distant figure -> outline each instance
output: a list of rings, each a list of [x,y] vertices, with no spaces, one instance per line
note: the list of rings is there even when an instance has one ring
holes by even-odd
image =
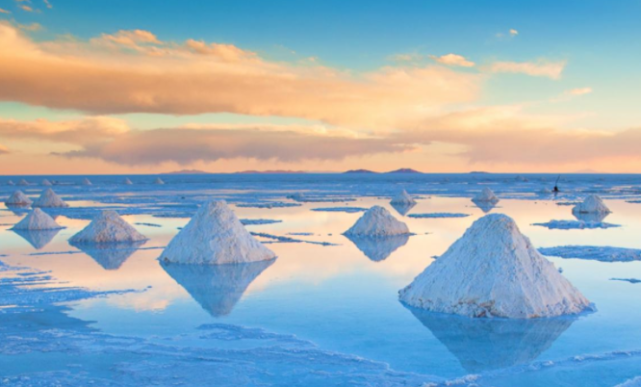
[[[559,175],[556,180],[555,185],[553,189],[553,191],[555,194],[560,192],[558,186],[558,182],[560,178],[560,175]]]

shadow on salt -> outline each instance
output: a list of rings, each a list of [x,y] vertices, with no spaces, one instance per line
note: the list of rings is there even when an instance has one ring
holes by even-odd
[[[160,261],[161,266],[169,276],[185,289],[194,300],[206,311],[215,318],[230,314],[249,286],[260,274],[274,263],[275,259],[268,260],[249,263],[201,265],[172,263]]]
[[[12,231],[24,239],[33,247],[37,250],[41,250],[43,248],[52,241],[55,236],[61,231],[61,229],[41,230],[31,230],[13,229]]]
[[[476,373],[510,367],[533,362],[555,342],[580,316],[574,315],[546,318],[516,319],[492,318],[471,318],[463,316],[431,312],[404,305],[458,360],[467,372]]]
[[[353,235],[343,235],[348,239],[366,256],[371,260],[377,262],[382,261],[389,257],[393,252],[407,243],[411,234],[402,234],[404,235],[399,235],[380,237],[359,236]]]
[[[145,241],[138,242],[90,244],[79,244],[70,243],[70,245],[78,249],[90,257],[104,269],[107,270],[117,270],[142,246],[147,242]]]

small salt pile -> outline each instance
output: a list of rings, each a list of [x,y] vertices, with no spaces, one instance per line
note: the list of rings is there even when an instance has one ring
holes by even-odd
[[[132,226],[120,217],[115,211],[109,210],[101,212],[92,220],[90,224],[71,238],[70,243],[78,244],[99,243],[126,243],[146,241],[148,238],[141,234]]]
[[[190,221],[171,241],[160,257],[161,260],[167,262],[197,264],[219,264],[253,262],[272,259],[276,257],[274,253],[264,246],[247,231],[225,201],[213,201],[202,205]]]
[[[307,201],[307,197],[302,193],[296,193],[288,195],[287,194],[286,198],[299,202],[303,202]]]
[[[495,203],[499,201],[495,194],[490,188],[486,187],[484,187],[482,191],[478,195],[473,198],[473,201],[482,202],[488,202]]]
[[[21,206],[27,206],[32,204],[32,202],[22,191],[18,190],[17,189],[5,203],[6,205]]]
[[[125,178],[123,184],[127,185],[131,185],[133,184],[131,180],[129,178]]]
[[[11,186],[15,186],[15,183],[11,180],[10,179],[7,183],[7,185]]]
[[[540,194],[551,194],[552,192],[551,190],[547,188],[544,188],[539,191]]]
[[[88,186],[92,185],[92,182],[87,178],[83,178],[82,183],[82,185]]]
[[[396,204],[409,205],[416,204],[416,201],[405,191],[407,190],[402,190],[400,193],[391,200],[391,204]]]
[[[599,196],[592,194],[587,197],[583,202],[578,204],[573,208],[573,212],[578,213],[593,213],[606,214],[611,212],[608,207],[604,204],[602,200]]]
[[[56,223],[54,219],[43,211],[38,208],[34,208],[32,211],[14,226],[13,229],[18,230],[52,230],[65,228]]]
[[[374,206],[364,213],[352,227],[343,234],[347,236],[357,236],[380,237],[409,234],[409,230],[406,224],[397,220],[384,208],[380,206]]]
[[[51,188],[47,188],[41,195],[33,204],[33,207],[68,207],[68,204],[63,201]]]
[[[155,179],[154,184],[159,185],[161,185],[165,184],[163,180],[158,177],[158,178]]]
[[[399,292],[401,301],[411,306],[436,312],[450,313],[474,317],[537,318],[579,313],[590,306],[589,301],[566,279],[556,269],[553,264],[543,257],[532,245],[529,239],[522,234],[513,220],[504,214],[491,214],[479,219],[438,259],[430,265],[408,286]]]
[[[25,179],[21,179],[18,184],[20,186],[28,186],[29,184]]]
[[[51,182],[49,180],[45,179],[43,179],[41,183],[42,186],[52,186]]]

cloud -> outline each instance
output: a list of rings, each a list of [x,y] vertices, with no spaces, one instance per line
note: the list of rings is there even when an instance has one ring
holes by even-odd
[[[0,119],[0,138],[7,139],[21,139],[82,145],[98,143],[113,139],[130,131],[129,127],[123,120],[107,117],[87,117],[79,120],[59,121],[52,121],[41,119],[30,121],[24,121],[4,119]]]
[[[35,42],[7,23],[0,24],[0,99],[59,109],[73,109],[100,115],[139,112],[182,115],[223,112],[256,115],[270,115],[296,117],[323,121],[328,123],[364,127],[394,127],[400,120],[415,119],[426,112],[451,104],[468,102],[476,98],[484,78],[482,74],[464,74],[439,66],[385,67],[373,72],[357,74],[314,64],[299,65],[267,61],[250,52],[231,45],[215,44],[193,41],[180,44],[163,42],[151,33],[139,30],[123,31],[84,42],[72,39],[43,42]]]
[[[52,9],[53,7],[54,6],[50,3],[51,2],[47,0],[43,0],[43,2],[48,9]]]
[[[585,87],[581,88],[577,88],[569,90],[566,91],[557,97],[552,99],[551,98],[551,102],[560,102],[567,101],[573,98],[580,96],[589,94],[593,92],[593,89],[590,87]]]
[[[66,157],[83,157],[96,158],[123,165],[155,165],[160,163],[171,162],[186,165],[200,161],[213,161],[238,158],[292,162],[303,160],[339,160],[348,157],[369,155],[383,153],[397,153],[410,150],[410,146],[391,143],[384,139],[372,138],[354,138],[283,129],[279,130],[247,127],[231,129],[194,129],[178,128],[132,131],[116,138],[108,143],[87,146],[78,151],[67,152],[59,155]]]
[[[518,73],[538,77],[545,77],[556,80],[560,78],[563,71],[566,65],[566,61],[552,62],[544,60],[540,60],[537,62],[496,62],[490,65],[489,70],[494,73]]]
[[[415,53],[402,53],[393,55],[389,57],[389,59],[395,62],[415,62],[419,61],[423,59],[423,55],[413,52]]]
[[[515,29],[511,29],[510,28],[509,33],[511,36],[515,36],[519,34],[519,32]]]
[[[466,58],[460,55],[450,53],[439,57],[435,56],[430,56],[430,58],[441,64],[450,66],[471,67],[475,66],[475,63],[466,59]]]
[[[8,148],[5,146],[1,144],[0,145],[0,155],[6,154],[10,153]]]
[[[34,22],[35,23],[27,24],[20,24],[16,25],[22,30],[32,32],[39,31],[43,29],[42,25]]]
[[[19,4],[19,8],[27,12],[34,12],[34,10],[31,6],[24,4],[20,5]]]
[[[0,8],[0,14],[10,14],[11,12],[7,10]]]

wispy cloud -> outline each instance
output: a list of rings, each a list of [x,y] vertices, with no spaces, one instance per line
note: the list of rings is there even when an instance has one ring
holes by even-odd
[[[489,68],[490,71],[494,73],[513,73],[539,77],[545,77],[556,80],[560,78],[566,65],[566,61],[551,62],[546,60],[540,60],[536,62],[508,62],[510,61],[492,63]]]
[[[515,36],[519,34],[519,32],[515,29],[511,29],[510,28],[509,33],[511,36]]]
[[[0,8],[0,14],[10,14],[11,12],[7,10]]]
[[[438,56],[430,56],[430,58],[439,63],[444,65],[453,66],[467,67],[471,67],[475,66],[475,63],[471,61],[460,55],[451,53],[446,55]]]
[[[560,95],[559,96],[552,99],[551,102],[560,102],[567,101],[576,97],[585,95],[590,94],[594,91],[591,87],[583,87],[581,88],[577,88],[565,91]]]

